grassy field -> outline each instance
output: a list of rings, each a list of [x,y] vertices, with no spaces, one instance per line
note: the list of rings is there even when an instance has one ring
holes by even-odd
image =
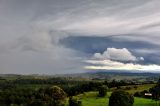
[[[134,86],[136,85],[126,86],[132,88],[129,90],[124,90],[126,91],[130,93],[130,94],[134,94],[136,92],[140,92],[145,90],[149,90],[149,88],[153,88],[151,87],[155,86],[155,84],[147,84],[143,85],[137,85],[137,88],[135,90]],[[126,87],[125,85],[124,87]],[[123,88],[123,87],[122,86],[122,88]]]
[[[82,101],[82,106],[108,106],[109,100],[109,98],[112,92],[108,92],[107,95],[108,96],[102,97],[98,97],[98,92],[86,92],[82,94],[76,96],[78,99]],[[131,94],[133,94],[138,91],[139,92],[145,90],[150,90],[148,89],[152,87],[156,85],[155,84],[147,84],[143,85],[137,85],[137,87],[135,90],[134,85],[128,86],[124,86],[120,88],[130,93]],[[135,97],[134,100],[135,100],[134,105],[135,106],[156,106],[156,102],[150,99],[142,98]],[[130,87],[132,89],[126,90],[125,90],[126,87]],[[113,89],[115,88],[111,89],[111,91],[116,89]]]
[[[121,86],[121,89],[126,91],[130,93],[130,94],[134,94],[136,92],[140,92],[145,90],[149,90],[151,88],[155,86],[155,84],[146,84],[142,85],[136,85],[137,88],[133,88],[135,87],[135,85],[123,86]],[[118,89],[117,88],[112,88],[109,90],[113,91]],[[129,87],[131,89],[125,89]]]
[[[78,99],[82,101],[82,106],[108,106],[109,101],[109,97],[111,94],[111,92],[108,93],[106,97],[100,98],[102,97],[97,97],[98,93],[96,92],[86,92],[88,93],[81,94],[77,96]],[[156,106],[156,102],[150,99],[141,98],[135,97],[135,99],[134,106]]]

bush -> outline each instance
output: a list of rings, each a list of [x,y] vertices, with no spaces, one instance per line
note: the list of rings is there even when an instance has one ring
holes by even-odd
[[[104,97],[107,93],[107,91],[108,87],[106,86],[101,86],[100,88],[99,86],[98,92],[99,90],[99,95],[100,97]]]
[[[51,104],[55,106],[61,106],[65,100],[66,96],[66,93],[63,91],[64,90],[57,86],[53,86],[51,87],[50,87],[47,91],[52,100],[51,99]]]
[[[78,101],[78,99],[74,97],[70,97],[69,100],[69,106],[82,106],[82,105],[81,101]]]
[[[139,86],[134,86],[134,89],[137,89],[138,87]]]
[[[134,96],[137,97],[142,97],[143,95],[142,96],[140,92],[135,92]]]
[[[127,90],[131,90],[131,87],[128,86],[124,89]]]
[[[112,93],[109,99],[109,106],[133,106],[134,101],[134,97],[128,93],[124,91],[116,91]]]

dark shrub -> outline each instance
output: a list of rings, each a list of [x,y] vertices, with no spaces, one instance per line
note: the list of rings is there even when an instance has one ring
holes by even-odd
[[[134,97],[128,93],[124,91],[116,91],[112,93],[109,99],[109,106],[133,106],[134,101]]]

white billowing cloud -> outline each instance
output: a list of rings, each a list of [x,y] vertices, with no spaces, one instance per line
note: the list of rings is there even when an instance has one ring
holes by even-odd
[[[140,60],[138,58],[137,58],[133,55],[132,54],[128,49],[124,48],[120,49],[114,48],[107,48],[106,51],[105,50],[102,54],[100,53],[95,53],[93,57],[97,59],[104,59],[105,60],[106,59],[120,61],[134,61]],[[141,60],[144,60],[143,56],[142,58],[141,56],[140,59]]]
[[[126,70],[137,71],[135,70],[140,71],[146,71],[159,72],[160,70],[160,65],[153,64],[147,65],[136,64],[130,63],[125,63],[109,60],[87,60],[86,63],[92,64],[84,67],[85,69],[94,70]]]
[[[132,62],[139,61],[144,61],[144,58],[142,57],[137,57],[133,55],[132,54],[127,48],[118,49],[116,48],[106,48],[108,49],[101,54],[102,53],[96,53],[94,54],[92,59],[90,60],[86,60],[85,62],[89,64],[90,65],[88,65],[84,67],[85,69],[98,70],[128,70],[135,71],[133,70],[142,71],[160,71],[160,66],[155,64],[145,65],[140,64],[136,63],[132,63]]]

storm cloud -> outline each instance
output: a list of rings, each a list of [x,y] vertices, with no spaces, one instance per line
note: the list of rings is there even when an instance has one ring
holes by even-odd
[[[0,0],[0,73],[9,73],[32,74],[38,73],[41,74],[77,73],[85,72],[87,65],[85,61],[92,59],[95,53],[99,53],[102,55],[107,48],[112,48],[121,49],[126,48],[129,52],[127,53],[132,53],[132,59],[128,60],[137,60],[137,58],[144,57],[144,61],[139,61],[138,65],[155,66],[159,67],[160,63],[160,38],[159,34],[160,22],[160,16],[159,9],[160,1],[156,0],[120,0],[122,1],[114,0],[100,0],[102,1],[94,0]],[[119,62],[118,58],[114,59],[114,61]],[[133,64],[126,62],[121,64]],[[133,59],[134,55],[136,58]],[[113,55],[111,51],[111,55]]]

